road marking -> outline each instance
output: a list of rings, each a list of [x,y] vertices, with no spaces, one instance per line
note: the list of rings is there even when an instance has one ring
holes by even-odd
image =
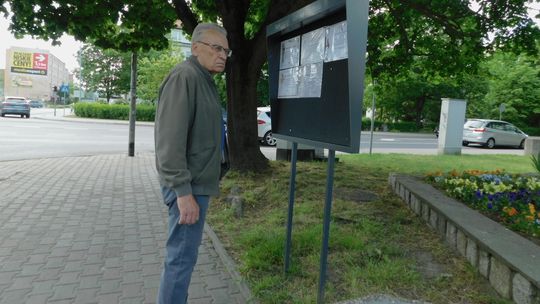
[[[381,138],[380,141],[393,142],[396,140],[392,138]]]

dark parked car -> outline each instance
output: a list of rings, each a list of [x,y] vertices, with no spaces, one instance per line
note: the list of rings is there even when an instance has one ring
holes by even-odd
[[[19,115],[22,117],[30,118],[30,105],[24,97],[6,97],[4,102],[2,102],[0,112],[0,116],[4,117],[6,114]]]
[[[29,103],[30,107],[33,108],[43,108],[44,106],[43,102],[42,102],[38,100],[30,100]]]

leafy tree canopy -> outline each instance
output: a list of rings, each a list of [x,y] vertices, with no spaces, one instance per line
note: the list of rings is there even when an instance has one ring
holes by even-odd
[[[138,96],[142,99],[153,103],[157,100],[158,94],[158,89],[164,79],[173,67],[182,61],[182,56],[178,53],[174,53],[170,49],[159,52],[151,52],[151,54],[144,54],[140,60],[138,66]]]
[[[423,60],[430,64],[423,69],[425,73],[452,75],[475,69],[485,53],[502,48],[513,50],[517,52],[526,51],[533,53],[537,52],[533,41],[540,35],[540,31],[527,14],[527,4],[531,0],[503,0],[477,1],[451,0],[443,1],[421,0],[372,0],[370,4],[370,13],[368,45],[368,68],[371,74],[377,78],[382,74],[393,75],[404,72],[408,73],[406,68],[418,60]]]
[[[171,6],[167,1],[155,0],[139,0],[117,1],[113,0],[95,1],[62,0],[48,1],[37,0],[25,1],[0,0],[2,11],[7,15],[6,2],[12,11],[10,28],[17,38],[27,34],[47,40],[51,39],[54,43],[58,43],[58,39],[65,33],[72,35],[79,41],[92,41],[96,46],[126,51],[147,50],[151,48],[160,49],[167,46],[168,42],[164,35],[172,27],[176,17]]]
[[[120,95],[129,91],[130,77],[130,54],[124,53],[113,50],[104,50],[91,44],[85,44],[78,52],[81,66],[79,72],[81,79],[82,86],[87,90],[98,92],[100,96],[104,97],[109,101],[111,97]]]
[[[535,63],[535,59],[525,54],[517,55],[510,53],[498,52],[487,61],[485,65],[488,71],[489,87],[489,91],[486,95],[484,101],[487,107],[486,116],[492,118],[499,118],[499,105],[504,104],[506,109],[502,114],[502,118],[521,126],[540,127],[540,66]]]

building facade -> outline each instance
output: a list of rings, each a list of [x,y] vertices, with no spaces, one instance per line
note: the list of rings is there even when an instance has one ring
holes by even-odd
[[[190,40],[186,37],[180,28],[172,28],[170,34],[170,38],[172,49],[172,55],[180,55],[184,58],[188,58],[191,54],[191,44]]]
[[[4,96],[21,96],[30,99],[37,99],[46,101],[50,100],[53,95],[53,87],[57,86],[59,89],[62,84],[69,84],[72,80],[64,62],[61,61],[47,50],[16,47],[12,47],[6,50],[6,67],[4,71],[4,79],[3,92]]]

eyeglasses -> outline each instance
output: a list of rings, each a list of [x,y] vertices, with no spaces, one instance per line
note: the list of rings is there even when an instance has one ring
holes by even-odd
[[[224,52],[225,53],[227,57],[231,57],[232,53],[232,50],[227,48],[225,48],[219,45],[215,44],[211,44],[201,41],[196,41],[200,43],[201,43],[210,47],[215,51],[219,53],[222,52]]]

